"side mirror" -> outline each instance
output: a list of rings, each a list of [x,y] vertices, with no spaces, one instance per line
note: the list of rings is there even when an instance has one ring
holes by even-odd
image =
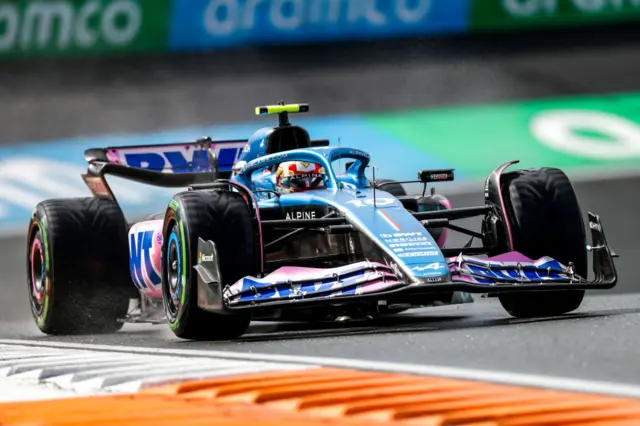
[[[450,181],[454,181],[454,169],[445,169],[443,170],[423,170],[419,171],[418,175],[418,179],[423,183]]]

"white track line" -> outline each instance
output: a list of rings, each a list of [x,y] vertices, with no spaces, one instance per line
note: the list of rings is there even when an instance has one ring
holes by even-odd
[[[25,386],[45,390],[53,385],[60,390],[82,394],[96,394],[128,392],[135,392],[145,387],[188,379],[202,379],[221,376],[273,371],[284,371],[317,368],[307,364],[301,364],[274,362],[258,362],[250,360],[235,360],[212,357],[196,357],[172,356],[156,354],[135,354],[128,352],[98,351],[83,349],[27,345],[0,344],[0,401],[9,396],[14,388],[17,400],[21,399],[22,390]]]
[[[88,396],[90,395],[80,395],[74,392],[60,389],[50,385],[23,383],[17,383],[13,382],[9,383],[4,383],[0,382],[0,403],[19,402],[56,399]]]
[[[168,355],[187,357],[208,357],[212,358],[281,363],[289,364],[293,363],[317,366],[339,367],[353,369],[382,371],[444,377],[499,383],[520,386],[525,386],[631,397],[640,397],[640,386],[608,382],[539,375],[473,369],[453,367],[358,360],[350,359],[268,354],[244,353],[207,350],[190,350],[118,346],[53,342],[13,340],[0,339],[0,344],[55,348],[75,349],[143,354]]]

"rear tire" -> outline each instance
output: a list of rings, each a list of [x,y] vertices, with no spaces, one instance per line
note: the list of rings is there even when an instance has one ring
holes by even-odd
[[[437,211],[442,211],[450,209],[450,202],[442,195],[437,194],[419,198],[417,202],[418,206],[418,212]],[[444,248],[448,233],[448,228],[431,228],[427,230],[437,243],[440,248]]]
[[[198,238],[213,241],[217,248],[220,272],[224,284],[232,284],[244,276],[256,274],[255,265],[254,227],[248,207],[241,195],[233,192],[211,191],[189,191],[176,194],[170,203],[165,217],[164,230],[162,283],[163,297],[168,323],[176,336],[186,339],[199,340],[227,340],[239,337],[246,331],[250,323],[250,314],[222,314],[206,311],[198,307],[197,273],[193,267],[197,264],[198,252]]]
[[[535,260],[547,255],[566,265],[572,261],[577,274],[586,279],[588,266],[585,229],[581,211],[575,192],[567,176],[561,170],[554,168],[542,168],[521,170],[505,173],[501,179],[501,188],[506,210],[512,233],[514,249]],[[578,309],[585,295],[584,289],[567,291],[510,293],[500,294],[499,299],[502,305],[509,314],[515,317],[523,318],[557,316]]]
[[[39,329],[46,334],[63,335],[110,333],[120,329],[124,325],[119,320],[126,316],[130,297],[135,297],[135,289],[130,280],[128,258],[127,225],[123,213],[115,201],[93,198],[59,199],[43,201],[37,205],[31,220],[28,233],[27,264],[27,278],[32,315]]]
[[[406,191],[402,185],[392,180],[386,179],[382,179],[375,182],[379,185],[385,183],[391,183],[384,186],[380,190],[387,192],[396,197],[405,196],[407,195]]]

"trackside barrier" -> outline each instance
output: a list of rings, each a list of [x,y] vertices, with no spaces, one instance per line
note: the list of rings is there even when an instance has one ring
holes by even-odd
[[[0,0],[0,59],[29,58],[59,58],[115,55],[159,52],[166,51],[171,5],[172,0],[44,0]]]
[[[395,36],[458,33],[466,33],[468,26],[468,0],[343,0],[339,1],[319,0],[278,0],[256,1],[234,0],[192,0],[175,2],[173,6],[169,50],[213,49],[232,46],[247,45],[289,44],[307,42],[352,40],[357,39],[386,38]]]
[[[632,0],[471,0],[470,15],[470,32],[488,32],[502,30],[526,30],[558,27],[582,26],[601,23],[611,23],[629,21],[636,21],[640,19],[640,2]]]
[[[632,0],[189,0],[0,0],[0,59],[35,58],[61,58],[127,55],[158,52],[205,51],[241,46],[264,45],[282,45],[319,42],[332,42],[417,36],[430,36],[582,25],[640,20],[640,2]]]

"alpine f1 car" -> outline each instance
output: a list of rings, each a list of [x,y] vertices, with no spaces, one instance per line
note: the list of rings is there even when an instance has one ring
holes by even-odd
[[[592,241],[588,246],[581,209],[569,179],[560,169],[546,168],[504,171],[517,160],[499,166],[489,174],[484,187],[484,206],[452,208],[447,199],[426,189],[430,183],[454,180],[454,170],[421,170],[412,182],[379,181],[366,173],[371,157],[364,150],[331,146],[328,140],[312,140],[306,130],[289,122],[289,113],[308,112],[309,106],[281,104],[257,108],[257,114],[278,114],[279,125],[260,129],[247,140],[215,141],[205,137],[190,143],[89,149],[84,153],[89,167],[83,178],[94,197],[44,200],[35,207],[28,231],[28,282],[32,313],[39,329],[48,334],[104,333],[118,331],[124,322],[166,322],[180,338],[211,340],[236,338],[246,332],[251,320],[332,320],[344,318],[368,318],[412,308],[473,301],[470,292],[495,295],[509,314],[516,317],[543,317],[560,315],[578,309],[587,289],[611,289],[617,281],[613,250],[608,246],[600,217],[588,212],[588,226]],[[108,175],[157,186],[182,189],[168,201],[166,210],[128,224],[107,180]],[[456,225],[453,221],[474,217],[482,217],[480,233]],[[469,235],[469,243],[461,247],[447,246],[448,231]],[[421,195],[406,195],[403,185],[414,182],[423,186]],[[588,252],[592,252],[594,278],[587,280]]]

